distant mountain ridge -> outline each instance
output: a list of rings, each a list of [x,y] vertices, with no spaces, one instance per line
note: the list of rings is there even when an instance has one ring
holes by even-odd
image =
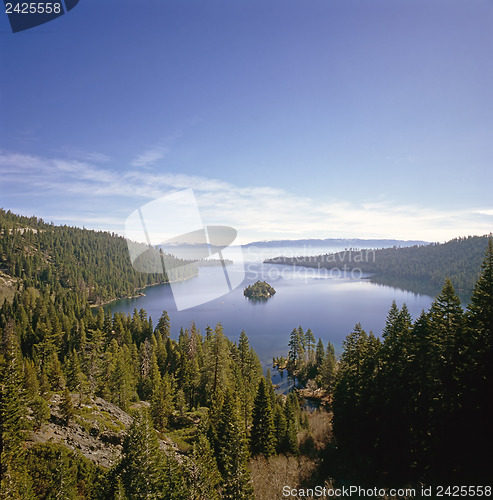
[[[268,240],[252,242],[242,246],[249,247],[256,246],[254,247],[273,248],[280,247],[309,245],[318,247],[320,246],[350,248],[367,248],[371,247],[376,248],[404,247],[426,245],[430,244],[430,242],[419,240],[380,239],[339,238],[328,238],[326,239],[309,239],[287,240]]]

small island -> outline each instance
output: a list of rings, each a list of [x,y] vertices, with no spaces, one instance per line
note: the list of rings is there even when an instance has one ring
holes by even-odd
[[[271,285],[264,281],[257,281],[257,282],[249,286],[244,289],[244,296],[250,299],[262,300],[266,300],[274,295],[276,291]]]

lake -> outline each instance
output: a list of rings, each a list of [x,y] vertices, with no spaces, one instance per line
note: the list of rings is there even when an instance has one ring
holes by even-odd
[[[223,296],[199,305],[178,311],[174,300],[173,293],[196,298],[204,290],[214,289],[220,275],[224,276],[222,267],[201,267],[198,276],[179,283],[162,285],[149,287],[144,290],[145,296],[119,300],[105,306],[107,310],[132,314],[134,310],[146,309],[155,326],[163,310],[167,310],[171,322],[172,338],[177,339],[181,327],[188,328],[193,321],[203,334],[207,325],[213,327],[221,321],[226,336],[233,341],[237,340],[241,331],[245,331],[264,366],[270,364],[274,356],[287,356],[290,332],[301,325],[305,331],[310,327],[316,339],[321,338],[325,346],[328,340],[333,343],[337,354],[341,353],[343,340],[359,321],[368,333],[371,329],[376,336],[380,335],[393,299],[400,308],[405,302],[414,319],[424,310],[429,308],[433,298],[428,296],[372,283],[367,276],[342,271],[330,273],[325,270],[320,270],[261,263],[263,259],[274,255],[273,250],[261,253],[243,252],[243,263],[239,257],[241,249],[224,256],[234,261],[226,267],[232,283],[242,282],[238,287]],[[244,287],[260,279],[267,281],[276,289],[276,294],[265,302],[253,302],[243,296]],[[275,255],[302,255],[290,248],[291,254],[276,248]],[[321,250],[312,250],[313,254]]]

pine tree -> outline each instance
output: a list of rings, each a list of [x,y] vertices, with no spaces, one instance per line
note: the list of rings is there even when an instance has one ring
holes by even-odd
[[[208,403],[216,398],[219,387],[223,389],[228,387],[229,383],[227,375],[228,359],[228,342],[224,335],[222,326],[219,322],[212,333],[206,330],[205,355],[205,361],[202,374],[203,382]]]
[[[311,330],[312,329],[308,329],[305,334],[304,336],[306,349],[307,353],[307,359],[308,363],[314,363],[315,359],[314,357],[315,351],[315,338]]]
[[[3,357],[0,367],[0,459],[0,489],[3,498],[31,498],[30,487],[30,479],[26,473],[22,457],[22,448],[23,430],[27,427],[25,418],[26,412],[19,359],[20,355],[14,334],[13,322],[9,322],[2,331],[2,346]]]
[[[336,369],[337,363],[334,346],[328,341],[326,354],[323,357],[321,365],[319,369],[320,376],[319,377],[321,386],[327,391],[332,392],[334,385],[336,374]]]
[[[488,475],[490,470],[486,462],[478,457],[475,444],[481,442],[485,449],[491,449],[493,445],[493,432],[491,425],[493,418],[493,402],[491,396],[491,389],[493,385],[493,239],[490,234],[488,246],[482,266],[482,272],[476,284],[467,312],[467,323],[470,336],[466,344],[466,351],[465,355],[467,366],[463,379],[463,405],[467,413],[463,420],[463,424],[468,430],[468,439],[462,446],[462,455],[464,459],[464,467],[467,471],[471,480],[480,480]]]
[[[325,358],[325,349],[322,341],[320,337],[319,339],[316,347],[315,358],[315,362],[319,370]]]
[[[410,385],[412,381],[409,376],[409,368],[410,352],[412,348],[411,338],[412,320],[406,305],[399,310],[394,300],[388,315],[382,336],[384,340],[380,352],[377,378],[378,392],[371,402],[377,407],[376,418],[379,423],[378,437],[381,467],[392,475],[402,475],[409,467],[410,459],[408,451],[409,449],[410,429],[412,425],[410,421]],[[367,449],[375,445],[368,439]],[[373,408],[367,415],[373,417]],[[374,435],[373,430],[366,434]],[[367,391],[362,391],[365,398]]]
[[[173,408],[173,400],[170,381],[169,382],[169,377],[167,374],[160,380],[159,385],[154,387],[153,395],[152,396],[150,409],[154,424],[157,429],[162,432],[165,430],[168,423],[168,419],[172,412]]]
[[[252,455],[264,455],[267,459],[275,453],[276,445],[274,421],[270,395],[267,390],[265,379],[261,378],[258,386],[257,395],[254,402],[252,417],[252,425],[250,441],[250,446]]]
[[[290,336],[289,346],[288,361],[288,367],[289,371],[295,373],[299,368],[304,359],[304,338],[303,331],[300,325],[299,329],[293,329]]]
[[[31,402],[30,405],[32,412],[33,422],[34,426],[34,430],[39,430],[42,426],[45,423],[49,420],[51,413],[49,406],[45,399],[38,395],[36,395]]]
[[[109,389],[111,396],[111,400],[121,408],[125,410],[127,408],[131,398],[132,390],[132,382],[128,364],[125,358],[125,352],[123,348],[118,348],[118,349],[115,355],[110,373],[109,384]]]
[[[163,480],[164,459],[159,449],[158,441],[149,415],[144,409],[135,418],[123,443],[122,458],[118,468],[120,472],[123,487],[128,498],[151,499],[159,498],[165,487]]]
[[[197,440],[194,444],[191,458],[191,462],[188,466],[187,480],[190,500],[219,500],[220,497],[218,489],[221,479],[213,452],[207,437],[200,433]]]
[[[337,377],[337,383],[334,391],[333,402],[333,429],[338,446],[351,456],[358,449],[359,435],[357,431],[361,410],[361,396],[364,386],[363,374],[364,348],[368,336],[359,322],[343,342],[344,350],[341,356]]]
[[[430,309],[429,324],[430,335],[433,348],[429,368],[435,379],[432,409],[434,429],[432,429],[433,437],[433,463],[432,467],[436,476],[447,477],[453,471],[461,460],[457,453],[457,445],[448,438],[455,433],[457,413],[462,405],[462,400],[460,392],[460,374],[464,365],[464,315],[459,300],[449,279],[446,281],[441,293],[437,296]]]
[[[165,341],[169,338],[170,334],[170,320],[168,315],[166,311],[163,311],[161,316],[156,327],[156,332],[159,332],[163,340],[164,341]]]
[[[276,449],[277,453],[287,453],[289,450],[289,442],[287,432],[287,423],[286,418],[283,407],[279,404],[276,404],[274,414],[274,423],[276,435]]]
[[[79,408],[82,402],[83,395],[87,393],[89,389],[89,384],[87,378],[83,372],[81,366],[78,355],[75,349],[73,349],[70,355],[67,365],[67,386],[69,390],[79,393]]]
[[[66,426],[73,418],[75,413],[74,409],[71,395],[66,386],[63,391],[61,400],[60,405],[60,410]]]
[[[246,440],[241,423],[238,410],[238,405],[235,398],[231,393],[227,393],[222,408],[219,422],[217,426],[218,458],[218,467],[222,477],[222,498],[230,500],[253,500],[253,489],[251,484],[250,475],[247,465],[248,456],[248,452]]]

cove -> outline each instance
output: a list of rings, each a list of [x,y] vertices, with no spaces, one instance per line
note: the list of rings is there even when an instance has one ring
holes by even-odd
[[[164,309],[170,317],[172,338],[177,339],[181,327],[188,328],[193,321],[203,335],[207,325],[213,327],[220,322],[223,326],[225,336],[236,342],[243,329],[264,366],[270,365],[274,356],[287,356],[290,332],[301,325],[304,330],[311,328],[317,341],[321,338],[325,346],[329,340],[334,346],[338,355],[342,352],[342,342],[358,321],[367,332],[372,331],[376,336],[380,336],[393,299],[399,308],[405,303],[414,319],[431,305],[433,297],[370,282],[365,275],[355,277],[346,272],[331,275],[312,269],[287,267],[254,261],[243,264],[234,263],[228,266],[228,273],[241,273],[244,268],[247,273],[242,284],[231,292],[219,298],[185,310],[177,311],[170,284],[152,286],[144,289],[145,296],[118,300],[104,306],[104,310],[132,314],[134,310],[144,309],[152,319],[155,326]],[[193,294],[213,281],[215,269],[203,266],[197,276],[174,285],[180,287],[180,293]],[[258,280],[265,280],[276,289],[276,294],[265,301],[251,301],[243,296],[243,289]]]

